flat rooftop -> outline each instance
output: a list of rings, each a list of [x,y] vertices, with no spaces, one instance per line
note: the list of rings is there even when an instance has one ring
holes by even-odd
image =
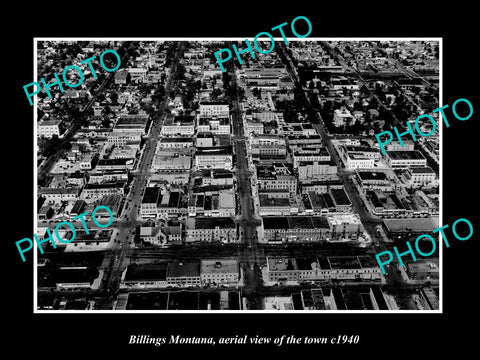
[[[432,219],[428,218],[411,218],[407,219],[384,219],[383,221],[389,232],[408,232],[427,233],[432,231],[437,228]]]
[[[435,173],[435,171],[431,168],[427,166],[428,167],[416,167],[410,168],[410,172],[414,174],[431,173]]]
[[[144,193],[142,200],[142,203],[157,203],[160,193],[160,189],[157,187],[146,187]]]
[[[167,266],[167,262],[162,263],[148,264],[135,264],[129,265],[124,280],[129,282],[152,281],[166,281]]]
[[[320,228],[329,229],[330,227],[327,218],[323,216],[271,216],[267,217],[263,217],[263,223],[264,229],[268,230],[275,229],[322,229]]]
[[[162,137],[160,140],[161,143],[192,143],[194,142],[193,138],[189,137]]]
[[[167,268],[167,277],[195,277],[200,276],[200,261],[188,262],[183,262],[175,261],[173,262],[169,262]]]
[[[351,202],[349,198],[344,189],[331,189],[330,191],[333,198],[336,204],[336,205],[345,206],[350,206],[351,204]]]
[[[196,217],[194,219],[195,229],[213,229],[217,228],[226,229],[232,229],[236,228],[235,223],[233,219],[229,217]]]
[[[201,274],[212,273],[239,273],[239,265],[237,259],[201,259]]]
[[[411,150],[413,151],[388,151],[386,152],[390,159],[395,160],[416,160],[425,159],[425,158],[421,152],[416,150]]]

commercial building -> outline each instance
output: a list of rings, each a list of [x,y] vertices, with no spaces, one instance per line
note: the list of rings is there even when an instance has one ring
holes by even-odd
[[[217,147],[203,147],[197,150],[195,154],[195,165],[197,169],[218,169],[231,170],[233,162],[232,153],[232,146],[219,146]]]
[[[360,170],[356,169],[355,174],[361,187],[365,190],[368,189],[378,189],[386,191],[391,191],[393,187],[392,186],[392,182],[384,171],[380,171],[372,170],[374,171],[366,170]]]
[[[122,196],[125,194],[125,190],[126,182],[122,181],[116,181],[114,182],[105,183],[97,184],[93,183],[86,184],[82,191],[81,198],[88,202],[92,202],[101,199],[107,195],[118,195]]]
[[[123,133],[144,135],[146,134],[146,130],[148,119],[148,115],[122,115],[116,122],[113,128],[113,133]]]
[[[193,147],[194,143],[194,139],[191,137],[164,137],[160,139],[159,143],[159,147],[163,149],[180,148],[189,148]]]
[[[286,197],[278,197],[272,196],[268,193],[259,193],[259,212],[260,216],[282,216],[298,214],[298,206],[294,198],[290,196]],[[286,194],[289,195],[288,191]]]
[[[317,281],[330,281],[334,280],[349,281],[361,280],[374,281],[380,281],[382,277],[381,271],[377,263],[373,257],[369,256],[330,256],[332,257],[312,258],[297,258],[275,257],[267,257],[267,273],[269,282],[279,282],[294,281],[298,282]]]
[[[236,236],[236,225],[234,221],[231,217],[197,217],[193,218],[189,217],[186,222],[186,242],[195,242],[199,241],[204,242],[221,242],[228,243],[237,241]]]
[[[331,241],[341,240],[358,240],[359,236],[363,233],[363,227],[360,218],[358,214],[329,214],[327,218],[329,223],[331,227]]]
[[[425,186],[438,186],[438,182],[436,174],[434,170],[427,166],[428,167],[415,167],[409,168],[402,174],[401,178],[405,184],[409,187],[415,188]]]
[[[251,133],[250,136],[250,143],[252,147],[255,146],[285,146],[286,144],[285,138],[281,135],[273,134],[265,134]]]
[[[343,188],[341,189],[330,189],[329,192],[334,202],[337,211],[340,212],[351,212],[352,210],[352,204],[347,194]]]
[[[124,131],[120,132],[112,132],[108,134],[107,139],[109,145],[122,146],[134,144],[140,144],[141,140],[141,134],[137,132],[127,132]]]
[[[331,226],[326,217],[322,216],[271,216],[271,217],[262,217],[263,229],[263,241],[271,243],[294,242],[307,242],[327,240],[331,237]]]
[[[249,134],[251,133],[262,134],[264,133],[264,124],[260,122],[254,121],[247,121],[246,124],[246,133]]]
[[[228,117],[229,115],[229,106],[227,102],[215,101],[203,101],[205,102],[201,102],[199,108],[200,116],[224,116]]]
[[[337,127],[341,127],[345,125],[351,125],[354,123],[355,119],[352,115],[349,110],[348,110],[344,107],[340,108],[342,109],[336,109],[334,112],[333,120],[333,124]]]
[[[296,194],[297,190],[297,178],[293,174],[293,169],[291,164],[285,163],[276,163],[267,165],[257,164],[256,167],[256,171],[257,183],[260,190],[288,190],[291,194]]]
[[[132,170],[134,166],[135,160],[136,159],[100,159],[97,164],[96,166],[96,170],[98,171],[113,170]]]
[[[169,115],[164,121],[161,131],[161,136],[193,136],[195,133],[195,117],[190,115],[178,116],[173,116]]]
[[[300,162],[313,161],[325,162],[331,160],[331,157],[328,151],[325,147],[314,147],[306,145],[301,146],[295,145],[297,146],[289,146],[292,151],[293,163],[294,168],[298,166]]]
[[[60,137],[63,131],[61,125],[62,121],[60,120],[43,120],[38,122],[37,127],[37,136],[40,137],[51,138],[55,135],[59,137]]]
[[[386,151],[387,156],[386,157],[388,165],[392,168],[422,167],[427,167],[427,161],[420,151],[415,150],[411,151]]]
[[[425,234],[430,234],[434,230],[438,228],[434,222],[431,218],[409,218],[407,219],[384,219],[383,222],[387,232],[387,234],[396,240],[406,239],[408,240],[414,237],[415,239],[418,235]]]
[[[367,155],[363,152],[347,152],[346,157],[346,165],[345,163],[346,168],[351,170],[361,168],[373,168],[375,165],[375,159]]]
[[[238,261],[235,259],[202,259],[200,266],[200,273],[201,281],[202,285],[213,284],[213,285],[228,284],[237,284],[239,281],[239,276],[240,270]]]
[[[402,139],[403,147],[398,140],[394,140],[389,143],[385,145],[383,145],[385,150],[388,151],[413,151],[415,143],[411,140],[407,139]]]
[[[405,270],[410,280],[415,281],[427,281],[434,282],[439,280],[439,258],[429,258],[427,259],[419,259],[415,262],[405,261]]]
[[[200,261],[184,262],[177,261],[173,261],[168,263],[167,270],[166,279],[168,285],[174,285],[182,287],[193,287],[201,285],[200,268]]]
[[[68,187],[70,188],[40,188],[38,191],[38,195],[44,197],[46,202],[52,202],[59,203],[63,201],[70,201],[79,199],[80,188],[74,188]]]
[[[143,196],[142,201],[140,207],[140,213],[141,217],[157,217],[158,213],[158,204],[161,199],[161,193],[159,187],[146,187]]]
[[[329,178],[337,174],[337,167],[335,161],[331,160],[327,161],[299,161],[295,166],[298,172],[298,176],[299,180],[308,180],[325,178]]]
[[[192,166],[192,157],[187,155],[180,155],[172,153],[167,156],[159,155],[155,155],[152,166],[153,171],[181,171],[190,170]]]
[[[220,217],[228,217],[235,216],[235,195],[233,191],[224,190],[214,192],[210,191],[196,194],[191,194],[188,209],[188,214],[193,217],[198,215]]]
[[[209,132],[213,134],[230,134],[231,131],[230,126],[230,121],[229,117],[199,117],[197,121],[197,132]]]

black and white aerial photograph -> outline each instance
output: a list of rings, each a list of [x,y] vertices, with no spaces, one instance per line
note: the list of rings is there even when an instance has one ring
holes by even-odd
[[[4,257],[8,260],[4,299],[9,304],[4,311],[14,316],[6,343],[19,351],[29,343],[40,359],[66,356],[136,358],[143,356],[186,358],[186,354],[217,358],[234,355],[256,358],[336,355],[340,359],[367,354],[392,354],[404,348],[413,358],[436,355],[451,347],[473,348],[476,334],[463,327],[476,311],[474,276],[478,257],[479,222],[474,161],[477,151],[479,102],[475,79],[474,10],[459,3],[448,10],[407,1],[393,4],[268,3],[268,11],[238,3],[157,4],[133,3],[78,7],[53,3],[9,14],[19,30],[5,29],[4,134]]]
[[[275,40],[276,51],[253,58],[248,52],[226,63],[223,73],[214,53],[246,43],[227,40],[109,40],[42,40],[37,40],[37,74],[48,84],[55,80],[53,74],[113,48],[119,58],[102,56],[109,73],[91,59],[92,69],[84,61],[83,84],[62,92],[53,89],[37,96],[37,236],[43,240],[56,231],[59,223],[74,218],[75,231],[67,226],[58,227],[58,234],[69,243],[55,245],[47,241],[37,260],[37,306],[38,310],[263,311],[353,311],[439,310],[439,254],[423,259],[406,258],[404,266],[391,263],[382,271],[374,255],[402,243],[439,227],[440,198],[439,130],[427,119],[416,122],[421,133],[436,132],[415,142],[409,134],[384,145],[384,156],[373,134],[407,128],[404,124],[439,107],[439,40],[316,40],[290,41],[288,47]],[[80,215],[101,206],[94,216],[106,228],[96,226],[91,219],[85,229]],[[65,73],[68,84],[80,83],[79,71]]]

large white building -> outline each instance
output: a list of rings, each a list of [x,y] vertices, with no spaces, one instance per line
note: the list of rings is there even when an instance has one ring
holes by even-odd
[[[433,169],[429,167],[413,167],[406,170],[402,175],[403,180],[408,186],[413,187],[430,186],[434,186],[438,185],[437,176]]]
[[[387,151],[387,161],[388,165],[392,168],[398,168],[419,167],[427,167],[427,161],[420,151],[415,150],[413,151]]]
[[[350,112],[350,111],[343,107],[341,109],[337,109],[334,111],[333,122],[336,127],[340,127],[347,124],[353,124],[354,120],[354,118]]]
[[[220,135],[225,134],[230,134],[230,119],[227,117],[199,117],[197,121],[197,132],[208,132],[214,134]]]
[[[360,152],[348,152],[346,155],[346,168],[351,170],[361,168],[372,168],[375,166],[375,162],[374,158],[365,155],[364,153]]]
[[[316,179],[322,176],[329,176],[337,174],[337,167],[334,161],[332,160],[330,161],[300,161],[297,165],[298,174],[299,180]]]
[[[228,103],[224,102],[221,102],[212,101],[208,102],[201,102],[199,107],[200,115],[201,116],[224,116],[228,117],[229,115],[229,107]]]
[[[381,280],[382,276],[381,271],[376,261],[370,256],[335,256],[330,257],[306,259],[295,258],[271,257],[267,257],[267,264],[268,282],[274,282],[295,281],[300,282],[325,280],[323,281],[336,280],[352,281],[359,280]]]
[[[122,146],[129,144],[139,144],[141,141],[141,134],[137,132],[110,132],[107,139],[109,145]]]
[[[177,135],[186,136],[193,136],[195,133],[195,120],[194,116],[177,116],[173,117],[171,116],[166,118],[162,127],[161,132],[161,136],[179,136]]]
[[[231,146],[225,146],[221,147],[205,147],[198,149],[195,155],[195,165],[197,169],[218,169],[231,170],[233,161],[232,154],[232,150]]]
[[[54,136],[52,135],[57,135],[59,138],[61,133],[61,129],[60,124],[61,124],[61,120],[44,120],[46,121],[42,121],[38,122],[38,126],[37,127],[38,131],[37,133],[38,137],[42,137],[43,136],[47,138],[50,138]]]
[[[236,234],[236,225],[234,221],[231,217],[197,217],[193,218],[189,217],[186,222],[186,242],[218,242],[229,243],[237,241]]]

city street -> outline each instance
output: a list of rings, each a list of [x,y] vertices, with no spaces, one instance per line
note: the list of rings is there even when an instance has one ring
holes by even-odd
[[[238,221],[240,226],[240,238],[243,244],[239,253],[239,260],[245,271],[245,284],[243,288],[243,295],[248,297],[251,295],[255,296],[262,283],[260,276],[260,258],[258,252],[258,240],[256,228],[261,224],[260,218],[255,216],[255,212],[252,202],[252,192],[250,180],[252,175],[248,165],[247,152],[247,147],[245,142],[246,136],[243,126],[242,112],[239,105],[238,92],[235,73],[233,67],[229,73],[233,79],[234,92],[232,117],[234,133],[234,141],[236,152],[236,170],[237,186],[240,203],[240,209],[241,215]],[[258,306],[261,302],[249,298]]]
[[[133,239],[133,234],[130,230],[136,226],[137,222],[138,209],[141,204],[141,200],[144,188],[147,182],[147,178],[149,174],[150,164],[155,154],[156,145],[163,121],[165,117],[164,110],[174,83],[174,77],[178,68],[179,60],[183,50],[184,45],[181,41],[172,66],[172,70],[168,76],[165,88],[165,95],[160,105],[159,110],[154,114],[153,123],[148,141],[144,146],[144,153],[138,166],[136,175],[132,181],[131,188],[126,200],[129,205],[128,209],[124,206],[119,219],[124,219],[132,225],[128,228],[122,226],[118,228],[119,234],[119,241],[114,243],[112,248],[110,264],[103,282],[103,289],[109,293],[113,293],[118,289],[121,280],[121,276],[127,265],[126,259]],[[102,306],[106,306],[111,308],[111,302],[102,302]]]

